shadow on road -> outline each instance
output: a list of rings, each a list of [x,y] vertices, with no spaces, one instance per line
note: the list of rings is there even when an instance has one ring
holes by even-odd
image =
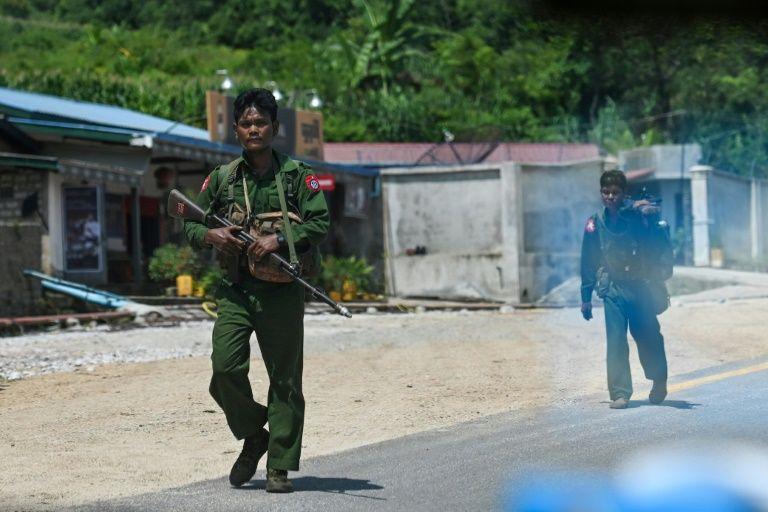
[[[384,487],[366,480],[345,478],[328,478],[307,476],[291,479],[295,492],[311,491],[328,492],[384,501],[384,498],[369,496],[358,494],[349,494],[349,491],[382,490]],[[239,488],[245,490],[260,490],[265,488],[266,481],[262,480],[252,480],[250,484]]]
[[[628,404],[628,408],[649,407],[671,407],[671,408],[687,410],[694,409],[702,404],[694,403],[683,400],[666,400],[660,404],[652,404],[648,401],[644,400],[630,400]]]

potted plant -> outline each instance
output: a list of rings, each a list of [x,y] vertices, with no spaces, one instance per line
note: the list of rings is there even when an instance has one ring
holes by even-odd
[[[177,292],[181,295],[192,295],[192,276],[198,273],[200,269],[200,264],[192,248],[188,246],[179,246],[175,244],[166,244],[156,249],[149,261],[148,272],[150,279],[161,284],[168,285],[176,284]]]
[[[360,293],[368,289],[370,285],[370,275],[374,269],[362,258],[353,257],[341,258],[331,256],[325,256],[321,277],[322,284],[329,292],[329,296],[334,300],[352,301],[356,299]]]

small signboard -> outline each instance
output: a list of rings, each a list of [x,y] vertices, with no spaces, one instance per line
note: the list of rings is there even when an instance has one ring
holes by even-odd
[[[300,157],[308,157],[317,160],[323,160],[323,121],[322,114],[318,112],[296,110],[296,117],[295,146],[295,156]]]
[[[316,176],[318,183],[319,181],[320,190],[325,191],[334,191],[336,187],[335,179],[334,175],[330,174],[318,174]]]

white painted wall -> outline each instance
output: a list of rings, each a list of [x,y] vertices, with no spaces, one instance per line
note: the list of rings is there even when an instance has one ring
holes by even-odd
[[[599,208],[599,176],[602,171],[602,160],[566,164],[548,165],[514,164],[387,169],[382,171],[385,243],[388,291],[399,296],[432,296],[454,298],[490,298],[529,303],[578,272],[581,236],[587,217]],[[427,256],[407,255],[406,250],[426,246]]]

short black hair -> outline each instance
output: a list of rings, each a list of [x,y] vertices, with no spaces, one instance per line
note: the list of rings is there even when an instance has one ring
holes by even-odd
[[[600,186],[601,188],[613,185],[619,186],[625,192],[627,188],[627,180],[626,176],[622,171],[614,169],[603,172],[600,178]]]
[[[234,122],[237,123],[247,109],[253,107],[261,111],[268,113],[272,122],[277,121],[277,111],[278,109],[277,102],[271,91],[263,88],[253,88],[240,93],[234,101]]]

